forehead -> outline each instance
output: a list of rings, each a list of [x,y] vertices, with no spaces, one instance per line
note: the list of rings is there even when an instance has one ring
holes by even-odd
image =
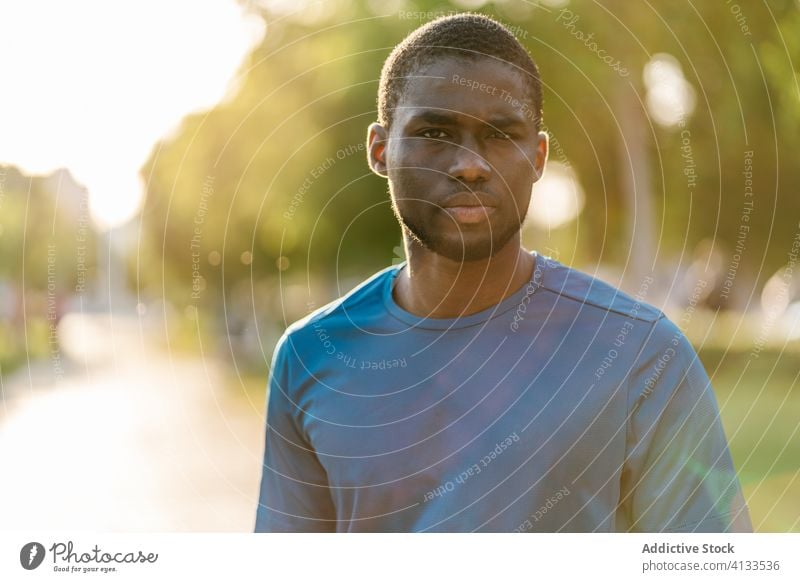
[[[394,118],[396,123],[401,125],[409,121],[422,110],[440,109],[466,119],[485,120],[499,116],[517,118],[521,122],[534,122],[534,114],[529,86],[523,72],[506,63],[486,57],[470,58],[443,56],[417,66],[411,73],[398,100]]]

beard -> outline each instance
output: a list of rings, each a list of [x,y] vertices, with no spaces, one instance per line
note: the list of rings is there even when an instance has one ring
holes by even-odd
[[[405,232],[421,246],[434,253],[456,262],[467,262],[485,260],[495,255],[520,231],[524,216],[501,217],[497,224],[489,221],[480,228],[471,227],[463,228],[456,223],[439,207],[426,201],[410,200],[403,200],[399,203],[392,197],[392,209]],[[441,222],[444,214],[444,222],[450,222],[445,230],[436,224]]]

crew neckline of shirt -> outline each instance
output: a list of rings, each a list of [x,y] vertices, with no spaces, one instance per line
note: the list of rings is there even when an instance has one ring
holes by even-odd
[[[530,252],[535,261],[531,277],[520,288],[497,304],[479,312],[456,318],[426,318],[417,316],[399,306],[393,298],[393,290],[395,278],[402,268],[406,266],[406,260],[394,267],[385,280],[382,291],[384,305],[391,315],[397,319],[416,328],[439,330],[458,329],[477,325],[499,316],[508,311],[517,307],[526,295],[533,295],[542,287],[546,270],[550,267],[549,263],[553,260],[538,254],[535,250]]]

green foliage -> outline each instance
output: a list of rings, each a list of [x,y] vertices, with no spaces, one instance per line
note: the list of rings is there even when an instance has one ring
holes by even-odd
[[[337,10],[310,26],[299,19],[265,13],[269,32],[243,69],[240,90],[231,100],[206,114],[188,118],[178,133],[156,149],[144,172],[149,188],[144,223],[151,268],[140,270],[140,280],[189,302],[193,278],[192,243],[205,182],[212,176],[213,194],[205,199],[209,210],[200,227],[199,250],[205,289],[202,300],[217,306],[220,292],[265,279],[276,281],[282,264],[284,281],[310,273],[323,280],[346,276],[361,278],[390,264],[401,235],[389,208],[386,181],[369,174],[364,146],[367,125],[375,119],[375,99],[380,65],[396,42],[424,21],[408,13],[458,10],[443,2],[405,2],[405,12],[378,16],[371,11],[376,2],[334,2]],[[798,228],[800,169],[788,153],[796,151],[797,132],[787,130],[800,118],[796,73],[800,55],[798,8],[792,0],[761,5],[741,3],[740,18],[721,2],[689,6],[664,0],[646,5],[617,1],[600,4],[587,0],[573,0],[567,8],[580,18],[570,30],[559,10],[516,2],[489,3],[482,10],[509,25],[538,61],[545,85],[545,123],[582,181],[588,200],[567,255],[589,260],[622,261],[629,250],[622,234],[630,210],[620,194],[626,160],[620,152],[619,93],[633,90],[643,102],[642,67],[654,53],[668,52],[678,59],[698,98],[695,113],[685,121],[699,180],[694,190],[687,188],[681,131],[657,127],[639,112],[646,126],[661,260],[690,255],[697,242],[711,237],[728,260],[736,243],[744,199],[743,152],[753,150],[755,205],[741,270],[766,277],[785,263],[789,242]],[[573,33],[576,27],[624,65],[630,74],[622,77]],[[216,252],[223,258],[218,266],[210,258]]]
[[[94,268],[96,242],[88,212],[88,199],[85,190],[73,181],[69,173],[62,169],[46,177],[29,177],[12,167],[0,167],[0,368],[5,375],[27,358],[34,358],[48,353],[51,329],[80,284],[92,279]]]

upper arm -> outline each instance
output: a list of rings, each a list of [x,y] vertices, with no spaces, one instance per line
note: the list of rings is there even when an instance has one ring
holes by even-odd
[[[630,395],[631,407],[621,501],[627,513],[629,528],[634,531],[690,531],[705,532],[752,531],[749,518],[719,415],[718,407],[708,376],[690,344],[672,323],[665,319],[655,323],[659,328],[650,339],[653,345],[631,373]]]
[[[335,510],[328,486],[327,475],[315,452],[297,425],[296,416],[299,412],[291,397],[291,377],[289,365],[292,354],[291,342],[284,336],[276,348],[270,373],[263,463],[255,532],[284,531],[322,532],[335,530]]]

